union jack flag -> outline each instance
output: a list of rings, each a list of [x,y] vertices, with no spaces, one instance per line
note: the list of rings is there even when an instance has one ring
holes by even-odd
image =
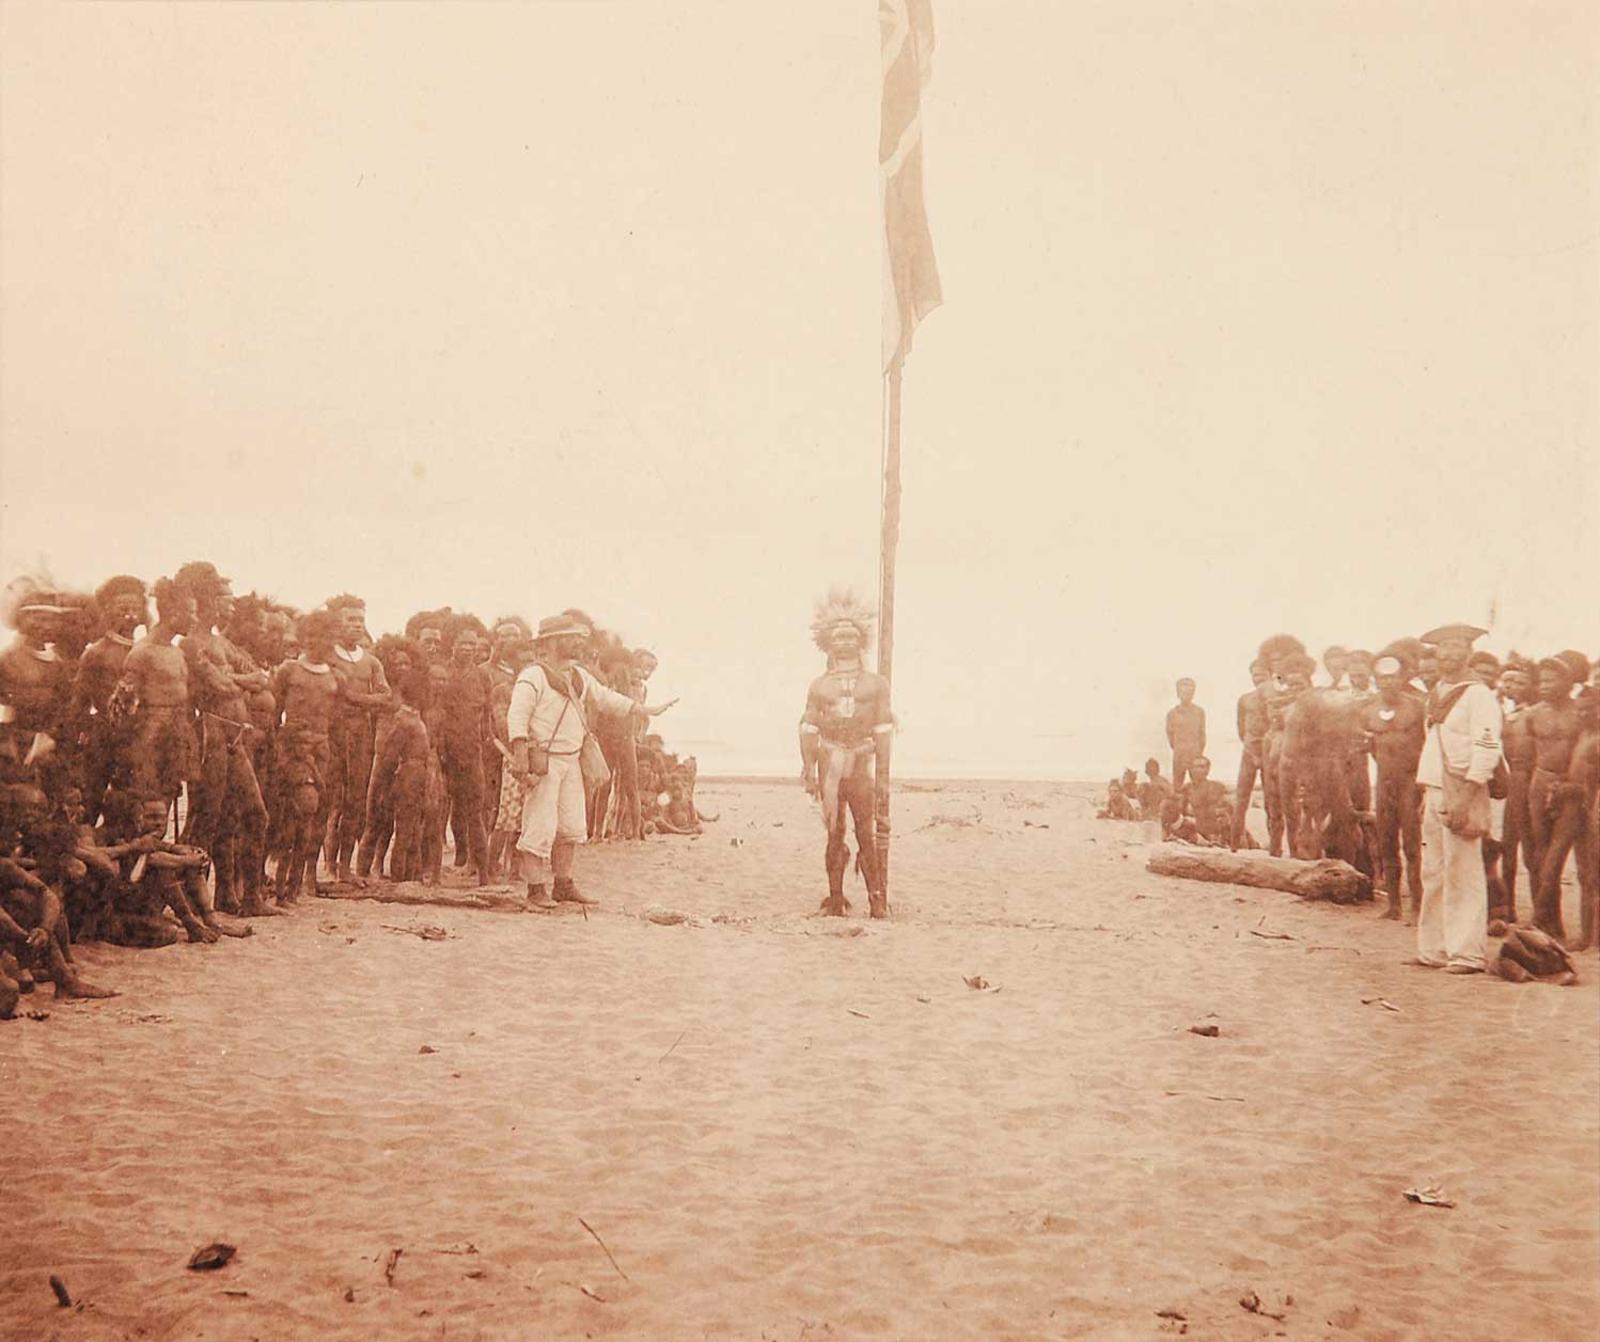
[[[929,79],[934,38],[930,0],[879,0],[879,11],[883,80],[880,123],[880,177],[884,215],[882,352],[885,371],[902,362],[910,350],[914,332],[921,319],[943,302],[924,199],[922,169],[921,94]]]

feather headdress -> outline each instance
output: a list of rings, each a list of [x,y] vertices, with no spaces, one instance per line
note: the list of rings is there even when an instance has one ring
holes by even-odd
[[[47,574],[22,574],[0,589],[0,622],[15,630],[20,615],[29,610],[37,610],[58,614],[66,613],[56,586]]]
[[[854,592],[848,588],[832,587],[825,597],[816,602],[811,627],[814,641],[819,649],[827,652],[829,636],[841,625],[849,625],[856,628],[864,648],[870,639],[876,616],[874,612],[862,604]]]
[[[519,629],[525,639],[531,640],[534,632],[528,621],[520,615],[504,615],[497,618],[494,622],[493,629],[498,632],[503,626],[511,625]]]

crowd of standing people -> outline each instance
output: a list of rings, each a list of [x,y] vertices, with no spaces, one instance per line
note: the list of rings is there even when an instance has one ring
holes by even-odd
[[[1266,847],[1273,856],[1343,859],[1369,876],[1387,899],[1385,915],[1417,924],[1418,963],[1465,973],[1486,968],[1486,931],[1507,929],[1516,957],[1544,971],[1567,951],[1594,948],[1600,933],[1600,665],[1571,648],[1536,659],[1472,649],[1485,630],[1456,623],[1389,643],[1378,652],[1330,646],[1319,665],[1299,639],[1285,634],[1266,638],[1249,668],[1253,687],[1237,700],[1240,770],[1232,790],[1210,777],[1205,712],[1195,703],[1195,683],[1182,679],[1166,722],[1172,778],[1150,759],[1142,784],[1129,770],[1109,787],[1104,817],[1161,820],[1164,837],[1234,849],[1258,846],[1246,822],[1257,785],[1264,805]],[[1570,864],[1575,867],[1580,915],[1576,937],[1569,938],[1562,910],[1562,887]],[[1519,878],[1526,874],[1526,929],[1519,933]]]
[[[582,841],[698,831],[695,760],[675,757],[646,725],[672,704],[647,702],[656,660],[572,608],[532,626],[517,614],[486,622],[448,608],[416,612],[400,632],[371,637],[362,598],[343,593],[304,613],[252,593],[238,597],[213,564],[196,560],[150,586],[128,574],[110,578],[92,594],[57,591],[38,579],[20,578],[5,589],[0,615],[17,636],[0,654],[0,1016],[39,977],[66,995],[107,996],[77,971],[71,946],[86,938],[143,946],[250,933],[241,919],[275,914],[312,890],[319,870],[332,882],[441,881],[447,835],[454,836],[453,866],[476,883],[523,877],[530,907],[592,902],[572,881],[573,852]]]

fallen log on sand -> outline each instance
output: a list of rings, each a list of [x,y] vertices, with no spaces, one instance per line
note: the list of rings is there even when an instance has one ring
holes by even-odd
[[[417,906],[421,905],[499,911],[522,911],[527,907],[524,898],[514,892],[461,888],[430,887],[412,883],[394,884],[375,882],[366,888],[337,886],[330,889],[319,889],[315,897],[322,899],[368,901]]]
[[[1180,878],[1280,890],[1306,898],[1342,904],[1362,902],[1372,898],[1372,881],[1346,862],[1336,859],[1306,860],[1273,857],[1255,850],[1233,852],[1223,849],[1164,847],[1149,858],[1146,869],[1155,874]]]

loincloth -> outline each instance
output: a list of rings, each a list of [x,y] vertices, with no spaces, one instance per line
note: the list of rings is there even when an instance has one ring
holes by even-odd
[[[846,781],[870,781],[874,778],[875,744],[870,740],[851,746],[822,739],[819,744],[819,798],[824,826],[830,831],[844,823],[841,802],[841,793]]]

